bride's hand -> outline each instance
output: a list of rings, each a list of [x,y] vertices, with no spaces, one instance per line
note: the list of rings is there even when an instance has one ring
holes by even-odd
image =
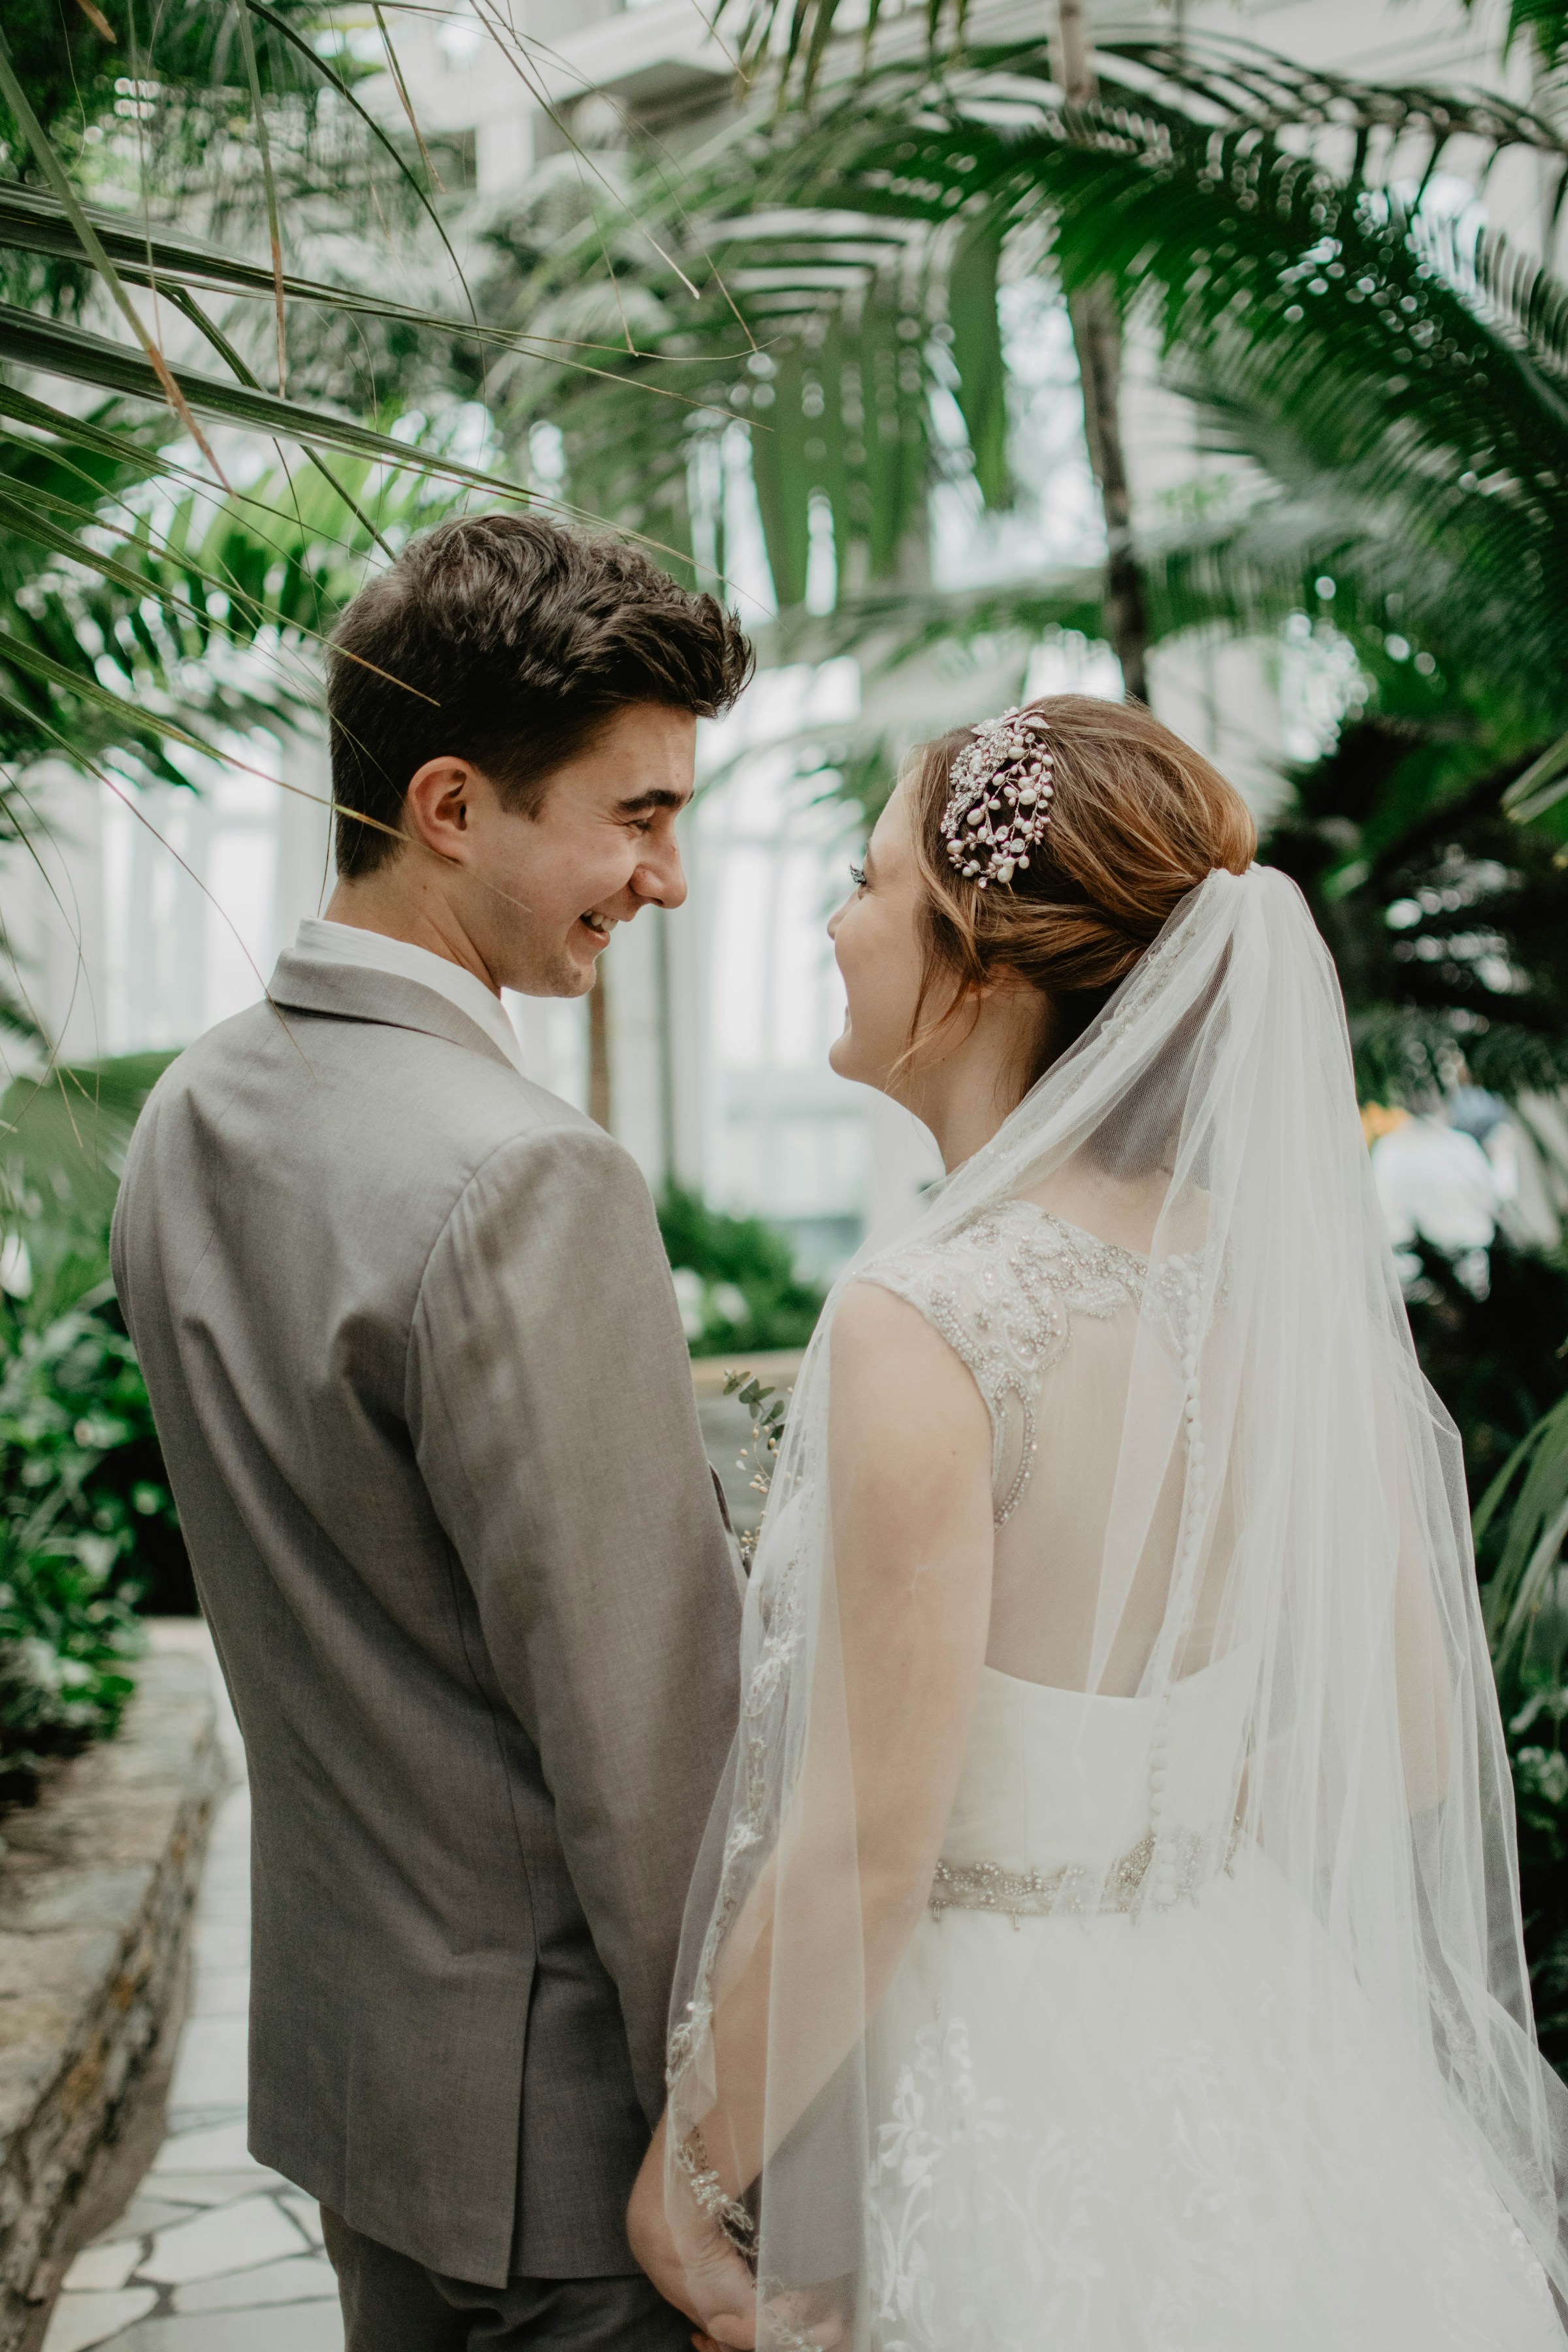
[[[754,2283],[748,2266],[716,2223],[692,2205],[678,2242],[668,2215],[665,2192],[666,2126],[662,2119],[639,2171],[627,2208],[627,2232],[632,2252],[659,2294],[694,2321],[700,2334],[693,2339],[700,2352],[752,2352],[756,2337]]]

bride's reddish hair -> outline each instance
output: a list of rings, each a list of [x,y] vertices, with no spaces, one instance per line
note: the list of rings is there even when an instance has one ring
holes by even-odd
[[[924,889],[926,966],[910,1051],[918,1051],[957,1018],[975,988],[1011,976],[1037,990],[1049,1005],[1033,1078],[1079,1034],[1155,939],[1182,898],[1217,867],[1243,874],[1256,854],[1257,824],[1242,797],[1212,764],[1138,703],[1061,694],[1028,704],[1048,722],[1054,763],[1051,822],[1027,868],[984,890],[953,868],[941,830],[952,759],[970,739],[971,729],[958,729],[917,751],[908,777],[914,849]],[[922,1026],[927,1006],[938,992],[948,999],[941,1016]]]

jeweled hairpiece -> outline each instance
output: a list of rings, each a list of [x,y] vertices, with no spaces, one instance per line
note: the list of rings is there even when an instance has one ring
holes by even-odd
[[[1036,711],[1017,706],[975,730],[970,741],[952,761],[949,796],[940,825],[952,866],[984,889],[994,880],[1010,884],[1016,870],[1028,868],[1030,852],[1042,841],[1050,818],[1052,755],[1042,740],[1050,732],[1045,718]]]

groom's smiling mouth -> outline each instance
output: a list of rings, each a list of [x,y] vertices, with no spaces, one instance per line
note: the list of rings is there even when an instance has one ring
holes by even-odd
[[[584,928],[598,945],[602,946],[607,942],[616,919],[591,910],[578,918],[580,924]]]

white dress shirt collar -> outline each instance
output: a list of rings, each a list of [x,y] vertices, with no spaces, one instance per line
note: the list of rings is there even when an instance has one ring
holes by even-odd
[[[461,966],[416,944],[327,919],[307,918],[300,920],[292,947],[293,956],[307,963],[355,966],[406,978],[436,991],[481,1027],[521,1074],[524,1066],[519,1040],[502,1003],[477,976]]]

